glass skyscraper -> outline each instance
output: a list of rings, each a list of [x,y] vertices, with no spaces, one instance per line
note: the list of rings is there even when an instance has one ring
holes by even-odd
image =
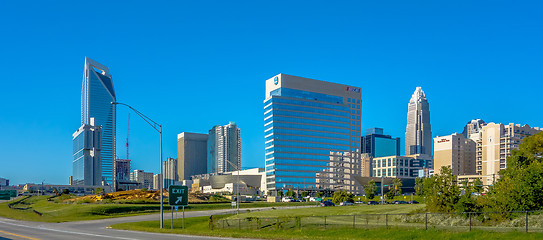
[[[361,189],[352,176],[361,174],[360,151],[361,88],[283,74],[279,74],[266,81],[266,94],[264,103],[265,160],[267,181],[267,189],[274,191],[293,189],[318,190],[345,190],[355,193],[360,193]]]
[[[209,132],[207,144],[208,144],[207,165],[207,173],[220,173],[241,170],[241,141],[240,130],[234,122],[230,122],[229,124],[222,126],[218,125],[213,127]]]
[[[394,156],[401,155],[400,150],[400,138],[393,138],[389,135],[383,135],[383,128],[371,128],[366,130],[366,136],[362,136],[362,153],[367,153],[369,157],[376,157]]]
[[[85,56],[84,71],[81,98],[81,125],[89,125],[92,117],[95,120],[94,124],[101,127],[102,134],[101,139],[101,166],[102,180],[111,187],[113,186],[114,174],[114,164],[116,153],[116,107],[110,102],[115,102],[116,98],[111,76],[107,67]]]

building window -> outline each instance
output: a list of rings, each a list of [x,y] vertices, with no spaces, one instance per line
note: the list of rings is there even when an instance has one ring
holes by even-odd
[[[360,99],[359,100],[358,98],[357,103],[360,104]]]

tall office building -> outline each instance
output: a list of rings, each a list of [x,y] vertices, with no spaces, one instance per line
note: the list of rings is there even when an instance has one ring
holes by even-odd
[[[181,132],[183,133],[178,134],[178,168],[177,166],[178,179],[179,181],[184,180],[191,180],[191,176],[207,173],[207,150],[208,134],[202,134],[186,132]]]
[[[366,135],[361,137],[361,152],[366,153],[371,157],[380,157],[397,155],[401,155],[400,150],[400,138],[393,138],[389,135],[384,135],[382,128],[371,128],[366,130]]]
[[[450,167],[453,175],[471,175],[475,174],[475,159],[476,161],[475,153],[476,145],[474,141],[466,137],[462,134],[455,133],[447,136],[439,136],[434,138],[434,174],[441,174],[441,167]]]
[[[222,126],[218,125],[209,130],[207,162],[207,173],[220,173],[234,171],[241,169],[241,143],[240,130],[235,123],[231,122],[227,125]]]
[[[168,188],[171,185],[175,185],[175,184],[178,180],[177,171],[178,173],[178,160],[174,158],[168,157],[166,161],[163,164],[163,171],[164,177],[163,182],[164,180],[164,188]]]
[[[508,125],[493,123],[488,123],[487,125],[483,126],[476,141],[476,173],[481,176],[484,185],[492,185],[497,180],[499,171],[507,167],[507,163],[506,158],[511,155],[511,151],[518,148],[524,138],[535,134],[543,130],[537,127],[533,128],[528,125],[521,126],[520,124],[509,123]]]
[[[464,128],[463,134],[465,138],[475,138],[471,140],[474,140],[479,137],[478,136],[478,135],[481,130],[486,124],[483,120],[479,119],[474,119],[469,122],[468,122]]]
[[[264,104],[265,159],[268,190],[277,191],[291,188],[296,189],[314,190],[323,189],[341,189],[354,193],[362,193],[362,188],[353,177],[361,175],[362,167],[360,161],[360,143],[361,89],[357,87],[310,79],[283,74],[280,74],[266,80],[266,92]]]
[[[109,72],[108,68],[86,57],[85,60],[84,72],[81,96],[81,125],[90,124],[90,119],[95,118],[95,126],[102,126],[101,147],[101,164],[102,180],[111,187],[113,186],[114,176],[114,164],[116,153],[116,107],[110,103],[115,102],[116,98],[111,76]]]
[[[73,173],[72,184],[77,185],[85,185],[89,186],[94,185],[102,185],[102,167],[101,152],[103,144],[102,141],[102,126],[96,126],[94,118],[90,118],[89,124],[82,125],[73,135]]]
[[[405,137],[405,155],[420,154],[426,154],[430,156],[432,155],[432,135],[430,121],[430,117],[429,104],[421,87],[417,87],[410,100],[408,106],[407,123]]]

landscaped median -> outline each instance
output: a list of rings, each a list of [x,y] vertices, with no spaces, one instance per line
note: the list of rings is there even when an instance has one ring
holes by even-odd
[[[157,202],[153,203],[138,204],[132,203],[98,202],[93,203],[83,202],[72,202],[68,201],[72,196],[24,196],[9,202],[0,203],[0,216],[20,220],[46,222],[60,222],[90,220],[129,216],[155,213],[159,212],[160,206]],[[187,211],[198,211],[224,209],[231,209],[231,203],[200,203],[196,204],[191,204],[184,209]],[[279,206],[312,205],[316,203],[277,203],[256,202],[252,203],[241,203],[240,208],[254,208]],[[165,203],[165,211],[169,210]]]
[[[266,224],[262,222],[261,228],[255,228],[257,219],[272,218],[295,218],[299,217],[321,219],[326,215],[330,219],[348,213],[360,215],[382,213],[397,214],[408,213],[424,207],[420,205],[394,205],[376,206],[358,205],[358,206],[293,209],[276,210],[253,212],[236,215],[213,216],[213,223],[210,223],[210,217],[197,217],[185,219],[185,229],[182,229],[182,219],[173,220],[173,229],[170,229],[170,221],[165,221],[163,230],[159,228],[159,221],[152,221],[116,224],[110,227],[117,229],[166,233],[211,236],[246,238],[284,239],[416,239],[480,239],[484,238],[505,239],[543,239],[543,233],[508,232],[504,233],[474,229],[473,231],[466,231],[453,228],[438,229],[431,226],[427,231],[424,227],[420,228],[389,226],[384,226],[385,217],[381,218],[382,225],[366,228],[363,224],[354,226],[347,225],[325,228],[322,224],[308,225],[301,229],[296,225],[283,225],[273,222]],[[232,224],[231,228],[221,228],[216,226],[221,225],[224,219]],[[250,226],[244,224],[240,219],[252,219],[254,225]]]

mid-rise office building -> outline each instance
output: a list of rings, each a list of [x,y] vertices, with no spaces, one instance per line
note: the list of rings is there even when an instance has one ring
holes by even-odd
[[[432,160],[428,158],[428,155],[424,154],[414,154],[416,155],[398,156],[389,156],[377,158],[373,158],[373,173],[372,173],[374,177],[385,177],[408,178],[414,178],[419,177],[419,170],[427,169],[432,167]]]
[[[82,125],[73,135],[73,175],[72,184],[77,185],[84,185],[91,186],[102,185],[103,178],[102,177],[102,164],[101,155],[103,137],[102,139],[102,127],[96,125],[95,119],[91,118],[88,124]]]
[[[266,93],[264,103],[265,160],[268,190],[277,191],[291,188],[311,190],[326,189],[336,189],[342,183],[341,189],[357,194],[362,192],[362,188],[352,177],[361,174],[360,152],[360,143],[361,89],[357,87],[282,74],[280,74],[266,80]],[[341,174],[328,174],[325,178],[327,169],[340,169],[336,166],[341,166]]]
[[[107,67],[89,58],[85,57],[85,62],[83,80],[81,95],[81,126],[89,125],[92,117],[94,118],[95,126],[101,126],[101,149],[100,153],[101,169],[101,181],[105,181],[106,185],[112,187],[114,180],[114,164],[116,153],[116,140],[115,136],[116,130],[116,107],[110,102],[115,102],[116,98],[111,76]],[[76,174],[74,171],[74,181],[80,180],[81,173]],[[94,178],[92,182],[97,182]]]
[[[179,181],[186,180],[190,180],[192,175],[196,175],[203,174],[207,173],[207,148],[208,134],[202,134],[186,132],[181,132],[183,133],[178,134],[178,161],[177,172]]]
[[[475,174],[475,159],[476,142],[470,139],[465,138],[463,134],[455,133],[447,136],[439,136],[434,139],[434,173],[441,174],[441,167],[450,167],[453,175],[471,175]]]
[[[115,164],[116,181],[123,181],[130,180],[131,164],[131,160],[125,159],[116,159]]]
[[[400,148],[400,138],[393,138],[389,135],[384,135],[384,132],[382,128],[370,128],[366,130],[366,135],[361,137],[362,167],[362,176],[368,177],[372,176],[373,171],[371,170],[373,161],[371,160],[375,157],[381,157],[388,156],[401,155]]]
[[[430,117],[429,104],[424,92],[421,87],[417,87],[410,100],[408,106],[407,123],[405,137],[405,155],[418,154],[426,154],[430,156],[432,155],[432,135],[430,121]]]
[[[145,172],[144,170],[134,170],[130,175],[130,180],[134,181],[139,183],[139,187],[142,188],[150,189],[154,189],[154,182],[153,173],[149,172]]]
[[[166,161],[163,164],[164,184],[164,188],[168,188],[171,185],[175,185],[178,180],[177,174],[178,170],[177,168],[178,164],[178,163],[177,159],[168,157]]]
[[[507,157],[510,156],[513,149],[518,149],[523,139],[527,137],[535,134],[541,131],[541,129],[537,127],[533,128],[528,125],[523,125],[510,123],[506,125],[498,123],[489,123],[485,126],[483,126],[476,141],[476,173],[481,176],[484,185],[493,185],[499,176],[498,172],[507,167]]]
[[[234,122],[230,122],[229,124],[222,126],[218,125],[209,130],[207,162],[207,173],[219,173],[232,171],[241,169],[241,141],[240,130]]]

